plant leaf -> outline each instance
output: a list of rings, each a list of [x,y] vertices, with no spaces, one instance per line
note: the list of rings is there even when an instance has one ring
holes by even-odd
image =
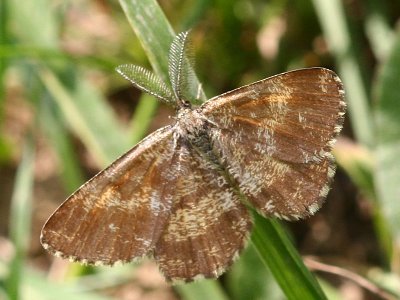
[[[397,35],[395,43],[392,48],[387,61],[383,64],[380,75],[377,80],[376,91],[377,98],[379,101],[376,109],[377,139],[376,156],[377,160],[376,171],[376,185],[378,198],[382,205],[382,209],[394,237],[393,241],[397,243],[397,247],[400,243],[400,204],[399,200],[400,190],[399,180],[400,176],[400,161],[399,157],[400,149],[400,108],[399,104],[400,100],[400,95],[398,92],[400,73],[400,35]]]
[[[251,240],[261,259],[269,268],[272,273],[279,284],[287,299],[327,299],[315,278],[305,266],[298,252],[294,247],[287,234],[280,224],[278,220],[266,219],[259,215],[253,211],[253,216],[255,223]]]
[[[359,62],[358,58],[360,54],[357,50],[356,44],[354,40],[350,35],[351,31],[346,22],[346,16],[343,2],[339,0],[324,1],[326,0],[312,0],[326,40],[329,47],[336,58],[338,71],[345,87],[349,114],[350,119],[355,136],[363,145],[370,146],[374,145],[374,129],[371,120],[371,114],[366,86],[363,80],[363,70]]]
[[[106,105],[105,100],[99,92],[78,74],[74,85],[70,87],[64,84],[52,70],[42,67],[38,72],[43,83],[59,107],[67,123],[76,134],[90,150],[100,166],[106,165],[113,161],[120,154],[129,149],[128,140],[123,138],[124,134],[122,128],[116,119],[110,107]]]
[[[14,255],[9,265],[10,269],[5,284],[10,299],[19,299],[21,291],[21,283],[24,277],[24,262],[27,250],[29,246],[31,225],[32,205],[32,195],[34,176],[34,160],[35,156],[34,147],[31,134],[26,139],[21,163],[19,165],[15,180],[14,188],[11,201],[10,216],[10,239],[14,246]]]
[[[191,283],[181,285],[177,285],[174,287],[177,291],[177,292],[183,299],[188,300],[201,300],[205,299],[222,300],[228,300],[228,298],[220,287],[215,280],[209,279],[210,280],[195,281]]]

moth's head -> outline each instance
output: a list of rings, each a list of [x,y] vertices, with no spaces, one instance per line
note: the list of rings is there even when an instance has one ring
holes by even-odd
[[[178,98],[176,102],[177,102],[178,106],[177,104],[177,112],[178,112],[183,109],[192,109],[192,105],[191,102],[182,98]]]

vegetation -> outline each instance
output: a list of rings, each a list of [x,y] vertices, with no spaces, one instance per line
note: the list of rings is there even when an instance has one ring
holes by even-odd
[[[28,0],[23,2],[5,0],[0,3],[0,183],[2,194],[0,201],[0,299],[143,299],[154,297],[172,299],[347,299],[356,295],[359,299],[400,298],[400,106],[400,36],[395,26],[399,19],[400,3],[374,0],[345,2],[337,0],[287,1],[283,0],[189,1],[119,0],[121,2]],[[333,187],[323,208],[313,218],[295,223],[279,222],[255,216],[256,224],[249,247],[226,275],[217,280],[205,280],[186,285],[167,286],[151,261],[117,267],[85,267],[49,257],[39,244],[40,229],[48,216],[73,190],[144,137],[147,133],[168,123],[173,112],[150,96],[140,93],[114,71],[118,65],[130,63],[152,69],[162,79],[168,76],[167,55],[174,33],[190,29],[195,51],[197,75],[208,97],[287,70],[303,67],[322,66],[335,70],[343,80],[349,109],[343,134],[334,151],[339,166]]]

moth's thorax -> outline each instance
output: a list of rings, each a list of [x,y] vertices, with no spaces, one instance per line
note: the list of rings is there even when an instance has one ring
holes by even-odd
[[[178,112],[175,127],[176,132],[178,135],[190,138],[191,137],[196,137],[202,134],[206,129],[206,125],[207,121],[204,115],[200,109],[182,108]]]

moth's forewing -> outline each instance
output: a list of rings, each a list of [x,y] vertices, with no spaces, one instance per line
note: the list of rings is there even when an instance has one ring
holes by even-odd
[[[111,165],[86,183],[72,195],[56,210],[43,227],[41,237],[41,242],[46,249],[57,256],[84,263],[101,264],[113,264],[119,261],[127,262],[144,255],[153,248],[160,236],[169,217],[174,195],[176,177],[174,172],[176,156],[171,127],[167,126],[150,135],[144,140],[118,159]]]
[[[331,151],[336,138],[342,127],[345,110],[344,94],[341,82],[334,72],[320,67],[289,72],[274,76],[218,96],[210,100],[202,106],[202,110],[208,120],[217,126],[210,128],[210,136],[224,163],[224,167],[231,173],[240,189],[257,209],[265,216],[274,216],[286,219],[299,219],[315,213],[328,193],[329,183],[335,172]]]

